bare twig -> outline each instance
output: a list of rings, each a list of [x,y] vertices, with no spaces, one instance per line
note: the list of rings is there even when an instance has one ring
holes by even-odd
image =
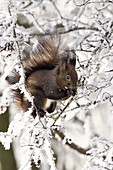
[[[54,126],[56,122],[60,117],[62,114],[71,103],[74,99],[74,97],[72,97],[66,105],[61,111],[55,119],[54,123],[51,125]]]
[[[31,36],[40,36],[53,35],[57,33],[60,34],[66,34],[74,31],[85,30],[98,31],[100,30],[96,27],[90,26],[80,26],[82,27],[77,26],[73,26],[70,28],[66,29],[64,28],[56,30],[58,31],[50,32],[46,32],[46,30],[44,34],[37,32],[39,33],[34,32],[36,33],[30,33]]]

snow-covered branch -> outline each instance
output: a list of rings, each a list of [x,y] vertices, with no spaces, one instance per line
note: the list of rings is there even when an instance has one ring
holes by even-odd
[[[38,167],[44,163],[44,155],[46,155],[47,161],[51,170],[56,169],[56,165],[60,166],[55,158],[59,155],[58,148],[53,152],[52,147],[52,139],[59,139],[64,142],[73,150],[77,150],[78,155],[72,157],[76,159],[83,160],[79,154],[78,152],[82,153],[81,155],[85,157],[85,161],[87,160],[86,151],[89,146],[90,141],[96,134],[105,138],[97,138],[93,140],[92,148],[88,153],[91,157],[84,167],[83,162],[81,163],[81,167],[77,163],[74,165],[75,159],[73,162],[73,167],[69,169],[81,169],[79,168],[90,169],[106,169],[110,170],[113,168],[112,157],[112,152],[113,148],[112,143],[112,131],[113,127],[112,123],[113,117],[113,41],[113,2],[110,0],[66,0],[62,1],[46,0],[41,1],[31,0],[23,1],[25,0],[11,0],[3,1],[0,2],[0,89],[2,96],[0,99],[0,113],[4,113],[7,108],[15,102],[12,92],[18,88],[25,96],[28,101],[32,103],[30,108],[25,112],[13,110],[13,119],[10,123],[7,132],[0,132],[0,140],[6,149],[10,149],[10,144],[18,138],[23,155],[24,158],[19,170],[31,168],[33,163]],[[59,33],[61,37],[68,45],[70,49],[75,51],[77,58],[77,63],[76,67],[79,78],[77,93],[75,97],[63,102],[60,101],[55,112],[51,114],[47,113],[45,117],[40,119],[37,115],[35,119],[31,116],[34,107],[33,96],[30,95],[25,86],[25,75],[23,67],[22,59],[24,55],[23,51],[30,51],[30,48],[37,38],[39,36],[51,35]],[[13,71],[16,71],[20,77],[17,83],[12,85],[6,83]],[[69,134],[69,139],[60,131],[63,128]],[[66,170],[68,166],[65,159],[63,163]],[[68,156],[72,151],[68,150]],[[63,145],[62,150],[66,153]],[[58,135],[58,138],[57,138],[53,135]]]

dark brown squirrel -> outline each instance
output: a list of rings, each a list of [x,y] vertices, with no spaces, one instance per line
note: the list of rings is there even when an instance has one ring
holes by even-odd
[[[32,114],[34,118],[37,114],[41,117],[44,117],[46,111],[50,113],[54,111],[56,107],[56,104],[58,100],[64,100],[68,99],[71,95],[73,96],[76,94],[78,77],[75,69],[76,61],[76,57],[74,52],[67,49],[66,48],[62,50],[60,46],[61,46],[59,41],[58,43],[57,40],[51,37],[43,37],[38,39],[38,44],[33,48],[32,49],[30,54],[22,61],[23,63],[24,68],[25,72],[25,84],[28,91],[33,97],[34,104],[35,108]],[[31,104],[26,98],[22,92],[21,94],[19,89],[17,89],[15,94],[18,105],[24,110],[22,111],[27,111]],[[52,100],[52,101],[49,107],[47,109],[47,101],[48,99]],[[16,72],[14,75],[14,80],[18,81],[16,80],[19,75],[18,76]]]

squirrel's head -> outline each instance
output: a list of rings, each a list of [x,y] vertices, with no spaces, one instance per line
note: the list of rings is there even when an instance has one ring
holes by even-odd
[[[64,90],[66,91],[68,95],[73,95],[73,97],[76,93],[77,88],[77,84],[78,78],[77,73],[75,69],[76,61],[76,56],[74,52],[72,51],[66,51],[60,61],[60,64],[58,65],[57,72],[57,81],[59,88],[59,90]]]

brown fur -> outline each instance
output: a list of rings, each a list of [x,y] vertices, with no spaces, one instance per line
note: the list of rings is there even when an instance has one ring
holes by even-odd
[[[34,103],[35,107],[33,113],[31,114],[35,117],[37,113],[38,113],[41,118],[45,115],[45,109],[49,112],[55,111],[54,110],[56,106],[56,102],[59,100],[64,100],[68,98],[72,95],[76,95],[77,84],[78,76],[77,78],[77,73],[75,69],[76,60],[75,55],[73,52],[65,49],[62,50],[60,47],[60,42],[56,41],[56,39],[52,38],[48,37],[50,38],[41,38],[38,40],[38,44],[33,48],[30,55],[23,59],[23,64],[25,72],[26,80],[25,84],[27,89],[32,96],[34,96]],[[19,89],[17,89],[15,94],[18,105],[25,111],[29,108],[31,104],[28,101],[24,96],[24,94],[21,94]],[[46,109],[46,104],[48,99],[50,99],[53,101],[50,106],[50,107]],[[16,73],[15,72],[14,76],[17,80],[17,75],[18,77],[20,76]]]

